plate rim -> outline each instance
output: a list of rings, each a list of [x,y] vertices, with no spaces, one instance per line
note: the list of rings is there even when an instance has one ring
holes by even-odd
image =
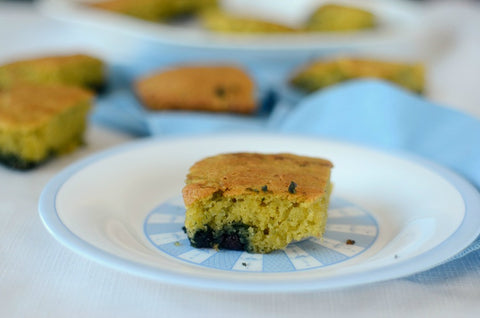
[[[92,154],[69,165],[51,178],[42,191],[39,199],[38,210],[41,221],[49,233],[61,244],[78,254],[107,267],[164,283],[209,290],[219,290],[253,292],[297,292],[319,290],[327,290],[384,281],[408,276],[425,271],[448,261],[466,249],[480,234],[480,220],[472,211],[480,211],[480,193],[469,181],[455,172],[439,164],[414,154],[394,150],[387,153],[384,149],[330,138],[315,137],[298,134],[270,133],[230,133],[226,134],[204,134],[193,136],[149,137],[129,142]],[[78,172],[94,163],[119,153],[127,152],[153,144],[176,141],[191,141],[196,139],[233,138],[289,138],[290,141],[300,139],[312,142],[332,142],[356,148],[360,148],[406,160],[418,164],[440,176],[456,189],[461,196],[465,205],[465,210],[461,223],[449,237],[427,251],[403,261],[363,271],[345,274],[341,277],[328,277],[318,278],[312,281],[303,281],[287,280],[268,284],[251,282],[228,281],[218,278],[202,278],[192,274],[171,272],[117,256],[85,241],[70,230],[61,220],[56,210],[55,201],[58,192],[66,181]],[[450,251],[447,255],[438,252],[446,249]],[[414,263],[428,264],[419,268]],[[458,244],[459,239],[463,244]]]

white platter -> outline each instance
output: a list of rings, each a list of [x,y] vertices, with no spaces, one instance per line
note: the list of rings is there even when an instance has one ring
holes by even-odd
[[[401,43],[425,31],[423,6],[407,0],[342,0],[342,2],[353,3],[373,12],[378,17],[379,26],[372,30],[358,32],[338,33],[308,33],[294,34],[242,35],[222,34],[211,32],[200,27],[198,23],[182,23],[170,24],[150,22],[86,7],[84,3],[92,0],[38,0],[37,5],[43,12],[53,17],[70,22],[77,22],[105,30],[120,32],[141,39],[184,47],[197,48],[206,48],[234,50],[267,51],[278,54],[280,50],[289,52],[334,49],[357,48],[371,45]],[[283,5],[296,6],[295,1],[282,1]],[[289,10],[282,8],[281,12],[289,12]],[[326,1],[318,0],[319,5]],[[291,12],[297,11],[292,7]],[[94,35],[99,36],[98,32]]]
[[[168,283],[200,288],[257,292],[318,290],[362,284],[396,278],[424,271],[441,263],[463,250],[480,234],[480,194],[465,180],[446,169],[421,159],[395,155],[342,142],[293,136],[262,134],[232,134],[166,139],[145,139],[100,153],[72,165],[51,180],[42,193],[39,204],[40,215],[49,232],[61,243],[80,254],[113,268]],[[328,158],[335,164],[332,176],[335,186],[325,242],[300,242],[285,252],[262,255],[249,255],[233,251],[220,252],[190,247],[181,230],[183,213],[180,194],[189,166],[204,156],[233,151],[286,152]],[[344,244],[346,239],[356,239],[355,245]],[[283,267],[288,260],[293,265],[288,268]],[[280,259],[279,267],[271,266]]]

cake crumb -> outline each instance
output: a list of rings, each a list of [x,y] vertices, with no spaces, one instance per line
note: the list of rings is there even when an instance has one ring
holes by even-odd
[[[347,239],[346,242],[347,245],[354,245],[356,243],[355,240],[349,239]]]

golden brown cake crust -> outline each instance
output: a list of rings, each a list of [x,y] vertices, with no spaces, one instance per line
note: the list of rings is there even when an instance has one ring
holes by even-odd
[[[73,86],[55,85],[19,85],[5,91],[0,91],[0,127],[27,127],[48,121],[51,117],[71,107],[75,107],[78,103],[89,102],[93,98],[93,94],[88,90]]]
[[[224,197],[232,197],[250,192],[269,192],[281,198],[288,198],[298,202],[313,201],[324,195],[329,181],[332,163],[328,160],[284,153],[276,154],[242,153],[230,153],[206,158],[194,164],[190,169],[183,192],[184,201],[187,207],[198,200],[212,196],[215,192],[220,191]]]
[[[153,74],[138,81],[135,86],[137,96],[146,107],[153,110],[162,110],[166,109],[223,112],[252,113],[256,110],[255,93],[255,85],[248,75],[242,70],[236,67],[228,66],[185,66]]]

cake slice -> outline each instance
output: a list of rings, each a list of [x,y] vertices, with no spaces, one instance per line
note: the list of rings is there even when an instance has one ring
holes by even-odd
[[[83,134],[86,127],[87,114],[91,106],[92,93],[82,88],[56,85],[48,86],[32,85],[34,86],[17,86],[5,91],[0,91],[0,163],[15,169],[26,170],[34,167],[48,159],[49,157],[71,151],[83,142]]]
[[[255,99],[255,84],[247,73],[238,67],[230,66],[182,66],[157,72],[139,79],[135,84],[135,92],[144,106],[151,110],[182,110],[199,111],[242,113],[246,114],[254,112],[257,106]]]
[[[329,32],[350,31],[354,31],[374,28],[377,23],[375,15],[371,12],[354,6],[331,4],[326,4],[316,9],[307,22],[306,30],[311,31],[324,31]]]
[[[371,78],[382,79],[396,84],[404,88],[420,94],[424,91],[425,83],[425,73],[424,66],[419,63],[406,63],[357,58],[340,58],[332,60],[319,60],[307,65],[301,69],[292,77],[291,82],[294,87],[306,92],[312,92],[334,84],[354,79],[365,78]]]
[[[230,153],[206,158],[196,163],[190,168],[183,191],[183,196],[186,207],[185,229],[192,246],[200,248],[212,248],[242,250],[253,253],[266,253],[285,248],[289,243],[311,237],[322,237],[327,219],[327,210],[331,191],[330,174],[333,163],[324,159],[288,154]]]
[[[215,9],[206,10],[199,15],[202,25],[208,30],[216,32],[231,33],[241,33],[245,34],[249,33],[256,34],[267,33],[265,34],[276,33],[290,33],[298,31],[288,26],[247,16],[233,14],[229,12],[217,8]]]
[[[78,86],[94,90],[98,90],[103,88],[105,79],[104,63],[99,59],[86,55],[78,54],[70,55],[49,56],[37,58],[21,60],[6,64],[0,66],[0,90],[9,88],[13,86],[27,84],[61,84]]]

